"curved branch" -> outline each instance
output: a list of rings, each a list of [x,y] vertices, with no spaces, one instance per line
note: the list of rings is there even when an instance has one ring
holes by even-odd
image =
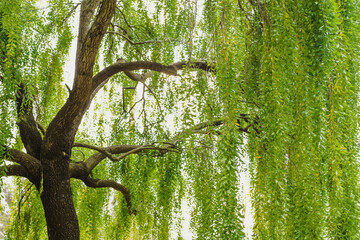
[[[162,154],[170,151],[175,152],[179,152],[175,150],[173,145],[169,144],[168,143],[169,147],[158,147],[151,145],[116,145],[104,148],[81,143],[75,143],[72,147],[82,147],[92,149],[99,152],[90,156],[84,163],[89,173],[103,160],[107,157],[113,162],[117,162],[132,154],[136,154],[142,152],[146,150],[158,150]],[[118,157],[114,157],[113,154],[124,154]]]
[[[71,178],[75,178],[81,180],[85,183],[86,186],[94,188],[112,188],[122,193],[127,203],[129,214],[135,214],[136,216],[136,211],[132,209],[132,207],[130,199],[130,192],[127,188],[120,184],[112,180],[108,180],[94,179],[90,177],[89,176],[90,172],[86,166],[87,165],[83,162],[79,162],[75,163],[71,163],[70,166],[70,170]]]
[[[122,193],[127,203],[127,206],[129,214],[133,214],[136,215],[136,210],[133,210],[132,207],[130,197],[130,192],[127,188],[120,184],[112,180],[107,180],[95,179],[88,177],[83,181],[86,185],[86,186],[94,188],[112,188]]]
[[[102,149],[110,154],[119,154],[128,152],[141,146],[142,145],[116,145],[108,147]],[[108,156],[100,152],[99,152],[90,156],[84,163],[89,172],[90,172],[103,160]],[[97,147],[93,146],[90,148],[96,150]],[[74,146],[74,148],[77,144],[80,147],[78,142]],[[81,147],[85,147],[84,145]]]
[[[118,62],[104,69],[97,74],[93,78],[93,83],[92,87],[93,91],[104,81],[105,81],[110,77],[117,73],[122,72],[128,72],[136,70],[145,69],[156,71],[162,73],[169,74],[167,75],[177,76],[177,71],[185,68],[186,67],[204,70],[205,71],[209,71],[214,72],[215,70],[214,66],[209,65],[205,62],[178,62],[167,66],[159,63],[153,62],[141,61],[136,62]]]
[[[74,143],[73,147],[81,147],[90,149],[95,150],[103,154],[111,160],[114,161],[116,161],[116,158],[109,152],[104,148],[100,147],[97,147],[89,144],[81,143]]]

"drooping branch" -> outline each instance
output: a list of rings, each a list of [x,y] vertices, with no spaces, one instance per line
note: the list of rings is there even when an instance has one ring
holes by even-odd
[[[128,189],[122,185],[112,180],[107,180],[95,179],[88,177],[83,181],[86,185],[86,186],[94,188],[112,188],[122,193],[126,201],[129,214],[135,214],[136,216],[136,210],[132,209],[132,206],[130,198],[130,193],[129,189]]]
[[[136,214],[136,211],[132,209],[131,204],[130,197],[130,193],[129,189],[128,189],[119,183],[116,182],[112,180],[108,180],[94,179],[89,176],[91,172],[91,170],[87,168],[86,163],[82,162],[77,162],[75,163],[71,163],[69,167],[70,173],[71,178],[75,178],[81,180],[85,183],[86,186],[94,188],[112,188],[122,193],[127,203],[129,214]]]
[[[19,128],[22,141],[27,153],[34,157],[39,159],[40,155],[40,150],[42,142],[42,138],[40,133],[38,129],[38,125],[34,117],[33,112],[32,101],[29,97],[25,84],[21,83],[18,87],[16,94],[16,100],[18,120],[17,124]]]
[[[81,180],[85,183],[86,186],[94,188],[112,188],[116,190],[121,192],[124,196],[127,203],[127,206],[130,214],[136,214],[136,211],[133,210],[131,206],[130,196],[130,192],[127,188],[120,184],[112,180],[108,180],[94,179],[89,176],[91,172],[91,170],[87,168],[86,163],[82,162],[75,162],[77,163],[72,163],[70,164],[70,168],[71,178],[75,178]]]

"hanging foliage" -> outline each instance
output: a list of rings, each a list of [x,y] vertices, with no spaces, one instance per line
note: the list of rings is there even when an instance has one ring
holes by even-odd
[[[273,1],[259,0],[116,0],[50,1],[41,4],[35,1],[0,1],[0,62],[1,176],[14,176],[14,196],[5,239],[168,239],[212,239],[359,239],[359,234],[358,115],[359,32],[360,6],[358,1],[306,0]],[[65,78],[65,72],[71,72],[72,79]]]

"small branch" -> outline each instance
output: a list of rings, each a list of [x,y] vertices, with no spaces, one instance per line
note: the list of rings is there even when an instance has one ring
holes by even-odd
[[[133,26],[129,24],[124,13],[122,12],[120,8],[117,7],[117,9],[121,14],[122,15],[124,20],[126,24],[129,28],[132,28]]]
[[[245,14],[245,16],[250,23],[250,19],[248,15],[245,11],[245,10],[242,5],[240,0],[238,0],[238,3],[240,10],[244,12]]]
[[[207,63],[202,61],[198,62],[188,61],[186,62],[182,61],[184,62],[180,62],[174,63],[168,66],[172,66],[175,67],[176,70],[181,70],[185,68],[186,67],[193,69],[200,69],[204,71],[211,72],[216,72],[215,68],[215,64],[214,63],[210,64]]]
[[[136,45],[151,44],[155,43],[170,42],[174,42],[179,40],[149,40],[137,42],[133,42],[130,38],[123,34],[119,32],[111,31],[106,32],[109,34],[115,34],[120,36],[126,40],[126,41],[132,45]]]
[[[98,147],[91,145],[83,143],[74,143],[73,147],[79,147],[86,148],[90,149],[95,150],[103,154],[107,157],[112,161],[118,161],[117,158],[113,157],[112,154],[105,149],[101,147]]]
[[[31,192],[28,194],[27,194],[31,189],[33,185],[34,184],[30,184],[30,185],[26,190],[25,192],[21,197],[18,203],[18,219],[20,219],[21,205],[22,202],[25,197],[25,199],[24,201],[25,203],[28,198]]]
[[[44,137],[46,133],[46,132],[44,127],[38,122],[36,122],[37,126],[37,127],[43,135]]]
[[[125,115],[129,114],[134,109],[137,104],[144,100],[144,98],[142,98],[137,101],[132,105],[128,111],[126,111],[125,106],[125,98],[123,98],[123,111]]]
[[[153,96],[160,110],[161,113],[162,111],[161,105],[156,95],[151,88],[147,85],[145,81],[150,77],[154,75],[154,72],[152,71],[147,72],[143,74],[137,74],[132,72],[126,71],[123,72],[132,80],[137,82],[141,82],[145,87],[147,89],[148,89]],[[120,63],[124,63],[127,62],[123,59],[120,59],[116,62]],[[143,93],[143,96],[141,100],[144,100],[144,105],[145,103],[145,98]]]
[[[75,11],[80,4],[81,6],[81,3],[76,3],[66,16],[63,20],[62,23],[62,25],[66,22]]]
[[[170,142],[174,144],[176,144],[176,142],[183,138],[187,135],[191,133],[203,133],[198,131],[212,126],[219,126],[223,125],[224,121],[225,120],[216,120],[214,121],[209,121],[198,124],[191,128],[186,129],[176,135]]]
[[[166,148],[163,148],[155,147],[151,145],[145,145],[143,146],[139,146],[139,147],[127,152],[122,155],[118,157],[117,157],[115,161],[119,161],[132,154],[135,154],[143,151],[144,150],[157,150],[161,151],[162,150],[166,150]]]
[[[66,83],[65,86],[67,88],[69,95],[70,95],[72,91],[71,90],[70,88]]]

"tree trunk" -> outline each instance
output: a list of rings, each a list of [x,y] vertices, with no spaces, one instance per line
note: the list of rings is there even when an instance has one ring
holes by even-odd
[[[41,198],[46,217],[48,236],[49,240],[78,240],[80,236],[79,226],[76,212],[74,207],[70,183],[69,162],[69,155],[64,152],[58,151],[47,151],[47,153],[54,153],[52,154],[46,154],[42,155],[43,179],[43,190],[41,194]]]

